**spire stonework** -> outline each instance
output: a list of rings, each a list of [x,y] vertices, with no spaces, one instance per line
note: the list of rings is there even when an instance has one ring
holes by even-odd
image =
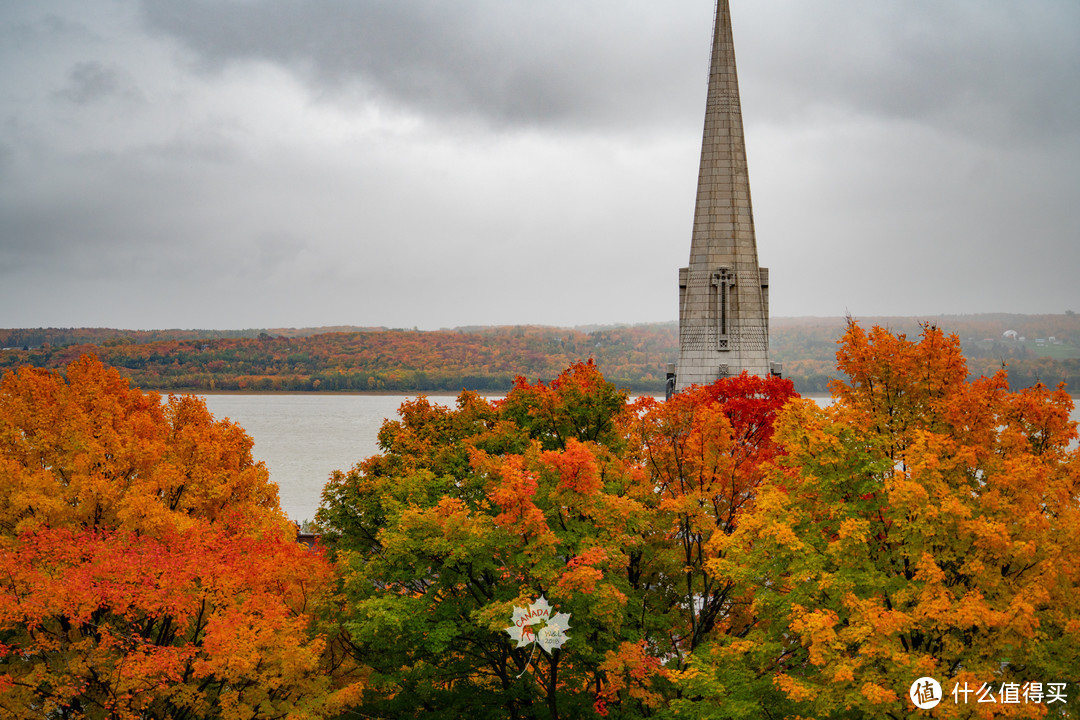
[[[728,0],[718,0],[715,24],[708,93],[689,266],[679,270],[680,350],[675,389],[681,390],[693,384],[708,384],[723,376],[747,372],[764,377],[772,370],[768,356],[768,269],[759,268],[754,227],[729,5]]]

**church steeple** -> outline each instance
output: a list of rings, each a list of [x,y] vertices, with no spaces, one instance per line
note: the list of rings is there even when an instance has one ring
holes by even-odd
[[[758,264],[729,2],[717,0],[710,74],[689,265],[679,271],[680,317],[680,354],[677,372],[677,389],[710,383],[723,376],[746,372],[763,376],[771,371],[768,355],[768,271]]]

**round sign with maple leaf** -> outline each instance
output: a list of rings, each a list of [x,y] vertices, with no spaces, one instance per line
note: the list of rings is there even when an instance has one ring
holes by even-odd
[[[513,640],[517,641],[517,648],[523,648],[534,642],[550,654],[557,648],[561,648],[568,638],[566,634],[570,615],[566,613],[551,613],[552,609],[545,597],[541,597],[526,608],[514,607],[512,619],[513,625],[505,629]]]

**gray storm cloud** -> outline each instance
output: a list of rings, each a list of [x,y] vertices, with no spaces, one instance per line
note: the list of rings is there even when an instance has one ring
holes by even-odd
[[[129,103],[144,102],[144,96],[124,70],[113,67],[108,67],[97,61],[83,61],[75,64],[69,71],[67,84],[56,93],[60,97],[76,104],[83,105],[118,98]]]
[[[0,325],[255,326],[343,324],[431,327],[499,323],[567,324],[675,319],[675,271],[687,261],[714,2],[629,0],[186,0],[39,0],[0,5]],[[1080,203],[1080,4],[1072,0],[880,0],[732,0],[758,241],[763,264],[771,267],[774,315],[1080,311]]]
[[[665,96],[685,103],[689,88],[697,89],[701,83],[675,70],[689,59],[705,58],[708,36],[683,23],[693,5],[676,9],[651,3],[631,3],[602,0],[586,3],[564,0],[539,3],[516,0],[468,0],[453,3],[424,0],[405,2],[360,0],[229,2],[143,0],[142,9],[147,26],[176,38],[196,54],[198,63],[207,71],[238,61],[266,61],[291,68],[321,92],[359,86],[377,98],[429,115],[449,114],[482,119],[496,124],[537,125],[569,123],[612,124],[634,115],[635,121],[663,119],[671,110]],[[634,99],[652,93],[659,102],[640,105]]]
[[[183,42],[207,70],[247,59],[277,63],[296,71],[322,91],[358,85],[377,97],[428,114],[454,113],[514,124],[578,123],[623,126],[694,115],[701,84],[685,67],[704,62],[709,28],[693,28],[707,3],[662,4],[611,0],[555,0],[543,3],[508,0],[413,1],[329,0],[314,4],[297,0],[230,2],[141,0],[146,25]],[[744,83],[778,122],[806,107],[824,106],[877,116],[911,118],[968,131],[1032,138],[1074,133],[1080,105],[1080,83],[1073,82],[1080,67],[1080,4],[1067,0],[1018,3],[1005,1],[946,0],[922,4],[849,0],[815,3],[776,0],[735,6],[740,25],[739,54],[754,58]]]

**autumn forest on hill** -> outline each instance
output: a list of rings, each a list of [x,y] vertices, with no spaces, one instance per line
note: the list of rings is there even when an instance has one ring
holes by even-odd
[[[165,391],[248,391],[455,392],[464,389],[507,392],[518,374],[533,379],[553,378],[571,363],[592,358],[610,381],[635,393],[663,392],[666,364],[678,358],[678,331],[675,323],[565,329],[533,326],[460,328],[437,331],[344,327],[230,330],[0,329],[0,369],[25,365],[60,369],[83,354],[92,353],[143,388]],[[1014,388],[1066,383],[1072,392],[1080,392],[1080,319],[1074,312],[1060,315],[975,315],[926,318],[856,318],[913,337],[927,321],[959,337],[972,377],[991,375],[1004,366]],[[825,393],[835,373],[837,343],[846,328],[844,318],[773,318],[769,349],[799,393]]]

